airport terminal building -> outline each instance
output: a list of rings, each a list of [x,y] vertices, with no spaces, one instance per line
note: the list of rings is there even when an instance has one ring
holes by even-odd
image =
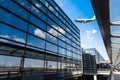
[[[81,56],[80,35],[80,31],[70,19],[63,11],[54,1],[55,0],[0,0],[0,78],[4,79],[15,80],[17,77],[17,80],[21,79],[22,80],[60,80],[69,79],[75,77],[75,78],[80,76],[82,72],[81,65]]]

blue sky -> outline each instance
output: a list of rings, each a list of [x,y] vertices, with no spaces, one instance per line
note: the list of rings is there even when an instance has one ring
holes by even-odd
[[[84,48],[96,48],[100,53],[106,60],[109,60],[107,53],[104,46],[100,31],[98,26],[97,21],[91,22],[86,24],[82,23],[75,23],[74,20],[80,18],[90,18],[94,16],[94,12],[92,8],[90,0],[55,0],[58,4],[63,10],[70,18],[78,27],[80,30],[81,42],[81,46]]]

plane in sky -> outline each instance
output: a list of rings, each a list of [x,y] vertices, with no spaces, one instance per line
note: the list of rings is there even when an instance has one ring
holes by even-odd
[[[75,22],[85,23],[95,21],[96,19],[95,14],[92,18],[86,19],[88,18],[84,19],[76,19]]]

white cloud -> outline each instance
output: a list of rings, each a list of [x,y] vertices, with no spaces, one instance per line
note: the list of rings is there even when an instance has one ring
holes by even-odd
[[[86,33],[90,33],[92,31],[87,30]]]
[[[60,32],[63,34],[65,34],[65,30],[64,30],[60,27],[52,25],[52,27],[54,27],[56,30],[55,30],[52,28],[48,31],[50,33],[55,36],[61,36],[61,34],[58,35],[57,31],[55,31],[58,30]]]
[[[97,30],[93,29],[92,32],[93,34],[97,32]]]
[[[81,45],[82,48],[86,47],[86,45],[82,44]]]
[[[53,27],[57,30],[63,34],[65,34],[65,30],[60,27],[52,25],[52,27]],[[59,36],[60,36],[60,35],[59,34]]]
[[[15,37],[14,36],[14,40],[22,43],[25,43],[25,40],[21,38]]]
[[[65,34],[65,30],[61,29],[63,28],[58,27],[59,32],[62,32],[60,33]]]
[[[50,28],[50,30],[48,32],[57,37],[58,34],[57,31],[52,28]],[[54,28],[56,28],[55,26]]]
[[[93,40],[94,42],[94,38],[93,34],[97,33],[97,30],[93,29],[91,30],[87,30],[85,34],[86,36],[85,37],[86,41],[92,42]]]
[[[23,43],[25,43],[25,40],[21,38],[19,38],[14,35],[13,38],[13,40]],[[0,35],[0,37],[1,37],[5,38],[10,39],[10,36],[6,35]],[[7,42],[8,42],[8,40],[2,39],[0,39],[0,41]]]
[[[42,7],[40,4],[36,3],[35,6],[40,7]]]
[[[93,29],[91,30],[87,30],[86,33],[90,33],[94,34],[97,33],[97,30]]]
[[[6,38],[9,39],[11,38],[7,35],[0,35],[0,37]],[[7,42],[8,42],[8,40],[2,39],[0,39],[0,41]]]
[[[7,38],[9,39],[10,37],[7,35],[0,35],[0,37]]]
[[[34,34],[39,37],[45,39],[46,33],[41,30],[37,28],[34,30]]]

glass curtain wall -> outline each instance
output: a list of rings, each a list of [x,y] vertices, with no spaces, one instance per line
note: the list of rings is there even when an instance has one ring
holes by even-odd
[[[70,75],[77,75],[78,73],[74,74],[70,74],[70,72],[76,71],[77,72],[81,71],[81,58],[80,35],[80,31],[73,23],[69,18],[56,3],[52,0],[0,0],[0,51],[0,60],[1,72],[3,71],[1,70],[8,71],[21,71],[21,72],[25,71],[26,73],[29,72],[33,73],[37,72],[42,73],[65,73],[64,76],[69,74]]]

